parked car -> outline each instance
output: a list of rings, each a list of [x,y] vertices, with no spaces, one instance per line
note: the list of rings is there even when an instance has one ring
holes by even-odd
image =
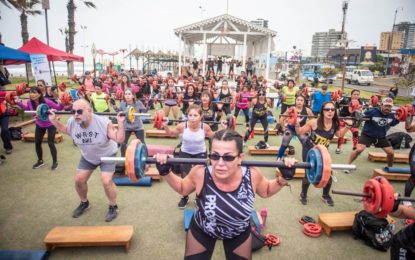
[[[347,73],[346,75],[346,79],[349,85],[350,84],[355,83],[359,85],[364,84],[370,85],[373,81],[374,80],[373,73],[369,70],[357,69],[355,69],[351,72],[353,73]]]

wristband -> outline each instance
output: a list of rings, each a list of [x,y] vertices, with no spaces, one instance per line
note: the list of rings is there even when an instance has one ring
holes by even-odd
[[[167,163],[162,165],[158,163],[156,163],[156,167],[159,172],[160,176],[167,176],[171,171],[171,164],[169,164]]]

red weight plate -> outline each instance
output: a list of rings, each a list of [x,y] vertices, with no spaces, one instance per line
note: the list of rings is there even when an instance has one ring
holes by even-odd
[[[380,183],[382,193],[381,206],[380,204],[381,210],[374,214],[376,215],[376,216],[381,218],[385,217],[392,211],[394,204],[395,199],[394,198],[394,190],[393,188],[387,180],[387,179],[381,176],[378,176],[374,179]]]
[[[366,193],[370,195],[370,197],[363,197],[363,209],[372,214],[377,214],[379,211],[382,201],[382,192],[380,183],[376,180],[372,179],[368,179],[365,183],[363,190],[363,193]]]
[[[306,233],[315,234],[321,234],[322,230],[322,228],[319,224],[313,223],[305,223],[304,226],[304,231],[308,232]]]
[[[378,106],[379,100],[379,99],[377,95],[373,95],[372,97],[371,95],[371,102],[372,106]]]
[[[63,82],[62,82],[58,84],[58,87],[61,92],[64,92],[66,89],[66,84]]]
[[[303,233],[309,237],[317,238],[321,236],[322,233],[315,234],[307,232],[306,230],[303,230]]]
[[[331,167],[332,163],[331,157],[327,149],[324,145],[318,145],[314,147],[320,152],[322,163],[322,171],[321,178],[320,182],[314,187],[321,188],[322,188],[326,186],[331,177],[332,171]]]
[[[339,97],[342,97],[343,93],[341,89],[337,89],[339,90],[337,92]]]
[[[281,99],[283,103],[284,102],[286,101],[286,96],[284,95],[283,94]]]
[[[125,169],[127,170],[127,174],[129,178],[132,182],[137,182],[138,180],[135,174],[134,160],[135,158],[135,151],[137,146],[140,142],[140,140],[139,139],[135,139],[131,141],[127,148],[125,158]]]
[[[406,120],[407,116],[407,111],[405,107],[401,107],[397,109],[396,112],[397,118],[400,122],[404,122]]]
[[[349,104],[349,112],[352,113],[356,110],[359,110],[360,106],[360,104],[358,100],[351,100]]]
[[[22,86],[20,85],[16,85],[15,90],[15,91],[18,97],[19,96],[24,94],[24,90]]]
[[[303,92],[304,96],[308,97],[309,93],[308,94],[309,90],[308,87],[305,87],[303,90]]]
[[[280,242],[280,238],[275,235],[271,234],[266,234],[265,237],[265,242],[267,246],[277,246],[279,245],[281,241]]]
[[[7,103],[11,105],[15,105],[15,101],[14,99],[16,95],[16,92],[14,91],[10,91],[12,92],[7,92],[5,96],[5,99]]]
[[[335,91],[331,93],[331,98],[333,102],[337,102],[337,101],[339,97],[338,96],[338,92]]]
[[[155,111],[153,119],[153,126],[156,130],[157,129],[158,123],[158,111]]]
[[[295,108],[297,107],[290,107],[289,109],[288,107],[287,114],[288,119],[287,117],[287,123],[290,125],[295,125],[297,121],[298,113],[297,109]]]
[[[157,123],[158,129],[161,129],[163,125],[164,114],[162,110],[158,111],[158,125]]]
[[[409,104],[407,104],[403,106],[405,107],[407,111],[407,115],[409,115],[413,116],[415,113],[415,111],[413,105]]]

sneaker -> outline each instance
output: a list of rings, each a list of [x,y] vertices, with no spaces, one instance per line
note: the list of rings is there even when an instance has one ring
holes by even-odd
[[[106,222],[110,222],[117,217],[118,213],[118,206],[116,205],[110,205],[106,216],[105,219]]]
[[[265,147],[268,148],[271,146],[266,142],[265,143]]]
[[[307,195],[303,193],[301,193],[300,196],[300,200],[303,205],[307,205]]]
[[[58,162],[54,162],[51,167],[51,170],[56,170],[58,167]]]
[[[339,148],[337,148],[335,152],[337,153],[335,154],[341,154],[341,149]]]
[[[32,169],[37,169],[43,166],[44,166],[44,164],[43,160],[38,160],[37,163],[35,163],[32,167]]]
[[[6,149],[5,152],[7,154],[11,154],[12,153],[12,149]]]
[[[244,140],[243,142],[243,146],[245,147],[246,146],[246,142]]]
[[[77,218],[81,216],[84,212],[88,210],[90,207],[89,201],[83,202],[81,201],[80,205],[73,211],[73,218]]]
[[[182,197],[178,204],[178,206],[181,210],[182,209],[186,208],[186,206],[188,202],[188,196],[184,197]]]
[[[323,202],[324,202],[330,206],[334,206],[334,203],[330,195],[323,195],[321,198]]]

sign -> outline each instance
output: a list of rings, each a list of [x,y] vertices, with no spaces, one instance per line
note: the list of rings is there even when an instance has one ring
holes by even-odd
[[[42,0],[42,9],[50,9],[49,0]]]
[[[361,46],[360,55],[360,62],[369,63],[375,63],[376,61],[376,57],[377,47],[375,46]]]
[[[100,62],[96,63],[96,71],[102,71],[103,68],[102,63],[98,63]]]
[[[217,56],[225,56],[234,57],[235,55],[235,45],[233,44],[210,44],[209,43],[207,53],[208,51],[208,55]]]
[[[36,81],[40,80],[44,80],[46,84],[46,86],[52,86],[51,73],[49,66],[48,59],[47,61],[47,56],[43,54],[30,54],[30,57],[32,65],[32,71]]]
[[[95,45],[94,42],[91,48],[91,53],[94,59],[95,59],[97,54],[97,50]]]

